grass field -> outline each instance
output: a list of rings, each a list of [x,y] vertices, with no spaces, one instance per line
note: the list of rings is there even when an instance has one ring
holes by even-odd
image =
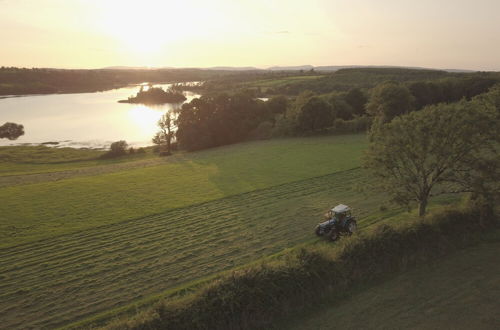
[[[88,149],[58,148],[53,148],[45,146],[16,146],[15,148],[11,147],[0,147],[0,180],[9,177],[30,174],[60,172],[89,167],[127,163],[135,161],[156,158],[149,147],[146,154],[139,154],[127,155],[123,157],[111,159],[97,159],[106,152],[100,150]]]
[[[253,81],[245,84],[245,86],[250,87],[274,87],[283,86],[292,83],[298,83],[296,82],[314,80],[325,76],[323,75],[309,75],[305,76],[295,76],[287,77],[276,79],[270,78],[272,79],[268,79]]]
[[[78,176],[78,170],[61,180],[53,182],[48,175],[46,183],[41,178],[38,183],[21,185],[13,183],[0,189],[0,248],[35,240],[141,217],[250,191],[358,167],[366,141],[363,135],[352,136],[275,140],[234,145],[196,153],[179,154],[165,159],[153,166],[129,169],[113,164],[107,165],[116,172],[93,175]]]
[[[51,328],[67,325],[147,298],[196,280],[251,262],[301,243],[315,241],[312,230],[328,207],[341,202],[352,205],[363,229],[390,216],[392,221],[398,221],[402,210],[379,211],[379,206],[386,203],[385,195],[371,192],[361,193],[358,188],[370,180],[360,167],[360,159],[366,144],[364,135],[274,140],[240,144],[165,158],[134,160],[81,168],[59,172],[11,176],[0,189],[0,314],[4,328]],[[41,161],[41,166],[51,167]]]
[[[498,276],[500,272],[500,241],[495,242],[485,243],[479,246],[462,250],[447,258],[436,263],[408,272],[377,286],[368,289],[354,295],[345,301],[331,306],[324,306],[308,317],[298,317],[288,324],[283,326],[283,329],[299,330],[306,329],[435,329],[500,329],[500,282]]]
[[[368,199],[356,190],[358,183],[366,179],[359,166],[361,154],[366,144],[364,135],[277,140],[239,144],[191,154],[179,154],[142,167],[123,168],[125,163],[98,165],[110,167],[107,173],[99,171],[82,174],[80,168],[67,171],[57,182],[50,179],[61,172],[39,174],[37,183],[23,184],[23,180],[0,188],[1,259],[0,264],[0,312],[4,326],[9,328],[32,327],[51,327],[67,324],[163,291],[189,281],[246,263],[312,238],[311,231],[327,207],[341,201],[353,204],[359,216],[367,216],[383,201],[383,195]],[[37,165],[50,167],[41,159]],[[79,166],[78,161],[71,160],[71,166]],[[8,177],[31,177],[32,174]]]

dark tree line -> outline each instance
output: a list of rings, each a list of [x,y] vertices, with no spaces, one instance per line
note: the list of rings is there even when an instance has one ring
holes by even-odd
[[[0,67],[0,95],[39,94],[60,93],[91,92],[107,90],[128,85],[141,83],[145,81],[153,83],[204,81],[227,77],[236,76],[240,79],[251,79],[255,76],[263,76],[262,72],[242,72],[236,73],[232,71],[222,70],[187,69],[122,69],[74,70],[53,69],[41,68],[32,68]]]
[[[276,114],[285,111],[287,100],[283,98],[278,98],[265,102],[254,98],[251,94],[242,92],[233,95],[223,94],[209,95],[193,100],[189,103],[183,105],[179,113],[177,120],[177,130],[176,137],[180,147],[190,150],[196,150],[228,144],[239,142],[248,138],[250,133],[257,128],[258,125],[266,121],[273,121]]]
[[[160,87],[153,87],[150,85],[148,89],[144,90],[142,86],[139,92],[134,96],[130,97],[126,100],[121,100],[117,102],[124,103],[145,104],[150,105],[172,103],[178,103],[185,102],[186,98],[183,93],[178,91],[171,88],[165,91]]]
[[[464,98],[468,100],[475,96],[486,92],[495,84],[500,81],[499,79],[484,77],[479,76],[480,77],[454,78],[450,78],[434,81],[425,81],[415,82],[408,84],[408,88],[414,99],[414,108],[418,110],[428,105],[440,103],[447,103],[456,102]]]
[[[491,77],[477,76],[470,77],[463,76],[430,81],[408,82],[389,81],[381,83],[369,90],[360,88],[351,88],[346,91],[319,95],[311,91],[304,91],[296,97],[277,96],[266,102],[258,100],[254,91],[240,91],[233,94],[221,93],[209,93],[199,99],[183,105],[175,122],[177,129],[175,139],[181,149],[196,150],[238,142],[253,138],[268,138],[273,136],[321,134],[326,133],[344,134],[349,133],[366,132],[374,122],[378,125],[388,123],[397,117],[418,110],[423,106],[442,103],[452,103],[463,98],[469,99],[488,90],[498,81]],[[439,75],[434,72],[411,70],[409,76],[416,77]],[[174,134],[162,134],[173,138]],[[380,69],[372,72],[379,73]]]

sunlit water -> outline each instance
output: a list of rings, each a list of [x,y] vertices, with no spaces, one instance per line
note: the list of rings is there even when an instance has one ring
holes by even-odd
[[[12,97],[0,99],[0,125],[6,122],[13,122],[24,125],[25,135],[14,141],[0,139],[0,145],[38,144],[46,142],[60,142],[55,146],[86,147],[97,148],[108,147],[111,142],[119,140],[125,140],[131,145],[137,147],[151,145],[151,139],[158,129],[157,122],[165,112],[180,106],[180,104],[169,104],[158,106],[149,106],[116,102],[136,94],[139,90],[140,86],[134,86],[108,91],[91,93],[39,95],[33,96]],[[185,92],[188,102],[199,96],[189,92]],[[166,88],[170,85],[154,85]]]

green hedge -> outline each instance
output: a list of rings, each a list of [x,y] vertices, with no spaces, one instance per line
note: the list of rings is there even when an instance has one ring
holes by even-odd
[[[235,271],[218,279],[195,295],[176,301],[164,301],[153,310],[141,314],[132,319],[115,321],[107,329],[245,329],[270,327],[274,322],[319,302],[324,298],[333,299],[342,297],[354,286],[366,284],[450,252],[478,241],[482,232],[497,225],[496,219],[488,219],[479,225],[477,213],[468,207],[460,210],[445,210],[427,217],[424,221],[420,220],[397,226],[380,225],[372,231],[360,234],[335,244],[321,244],[297,250],[283,256],[279,260]]]

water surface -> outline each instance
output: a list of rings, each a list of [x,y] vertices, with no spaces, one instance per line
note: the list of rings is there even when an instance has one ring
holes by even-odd
[[[159,106],[149,106],[134,104],[120,103],[116,102],[136,94],[139,90],[139,85],[102,92],[90,93],[39,95],[0,98],[0,125],[6,122],[13,122],[24,125],[25,135],[14,141],[0,139],[0,146],[25,144],[23,143],[36,144],[51,142],[58,142],[57,146],[84,147],[100,148],[109,146],[112,141],[125,140],[131,145],[136,147],[151,145],[151,139],[158,129],[156,123],[165,112],[180,106],[182,104],[167,104]],[[185,92],[188,102],[199,95],[189,92]],[[158,86],[168,88],[169,84],[163,84]]]

